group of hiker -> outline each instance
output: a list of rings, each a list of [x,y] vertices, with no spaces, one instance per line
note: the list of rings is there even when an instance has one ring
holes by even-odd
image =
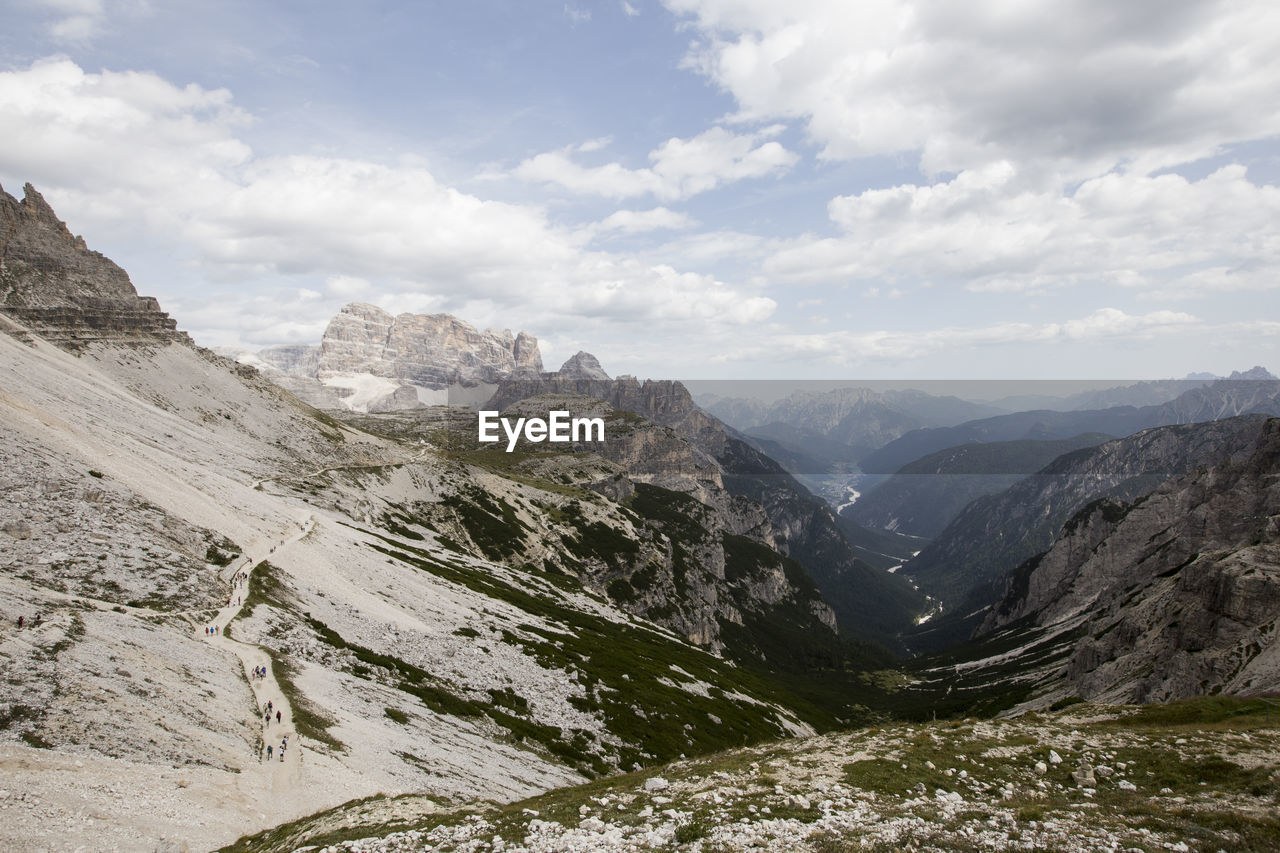
[[[205,631],[206,635],[217,635],[219,632],[219,627],[215,624],[216,625],[206,626]]]
[[[31,627],[39,627],[42,623],[43,618],[42,613],[37,612],[30,622]],[[21,629],[29,622],[24,615],[19,615],[17,618],[17,625],[18,629]]]
[[[283,762],[285,757],[285,752],[288,742],[288,735],[283,736],[277,752],[280,761]],[[273,756],[273,747],[270,745],[266,745],[266,757],[269,762]]]
[[[256,664],[253,668],[252,677],[256,679],[261,679],[266,677],[267,673],[267,667]]]

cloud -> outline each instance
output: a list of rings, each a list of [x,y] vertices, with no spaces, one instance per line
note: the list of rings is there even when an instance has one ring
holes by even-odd
[[[1138,0],[1124,3],[1096,0],[1059,4],[981,0],[962,4],[908,0],[866,0],[850,3],[827,0],[663,0],[672,11],[685,17],[699,36],[685,62],[736,98],[741,117],[752,120],[801,119],[827,158],[843,159],[910,152],[928,173],[958,172],[1005,159],[1088,177],[1119,164],[1142,173],[1208,156],[1231,142],[1268,138],[1280,133],[1280,100],[1275,99],[1274,57],[1280,53],[1280,6],[1267,0]]]
[[[663,324],[675,335],[686,329],[761,322],[775,310],[773,301],[715,279],[622,255],[584,250],[578,233],[552,224],[540,208],[483,199],[440,183],[426,168],[316,155],[258,156],[236,135],[248,120],[227,91],[175,86],[155,74],[135,72],[88,74],[66,58],[54,58],[0,77],[0,174],[32,180],[78,231],[90,226],[138,240],[158,240],[189,259],[188,274],[221,287],[261,288],[231,316],[222,301],[174,289],[166,308],[181,311],[183,325],[233,343],[237,335],[260,342],[278,326],[261,322],[264,314],[293,314],[295,331],[315,329],[340,302],[357,296],[390,304],[420,304],[461,313],[473,322],[496,323],[510,315],[531,326],[545,320],[548,331],[585,324]],[[613,228],[676,227],[687,219],[660,208],[613,219]],[[299,298],[299,287],[323,293],[324,299]],[[164,281],[142,287],[165,299]]]
[[[775,280],[822,282],[858,279],[893,282],[935,280],[956,282],[975,292],[1002,293],[1050,289],[1083,284],[1101,284],[1188,297],[1232,290],[1280,288],[1280,244],[1271,237],[1280,218],[1280,187],[1250,183],[1244,166],[1228,165],[1197,181],[1170,173],[1152,177],[1115,171],[1083,182],[1067,195],[1056,184],[1024,179],[1012,163],[1001,161],[928,186],[904,185],[833,198],[827,212],[841,233],[833,237],[796,239],[767,259],[764,270]]]
[[[1084,317],[1061,323],[1003,323],[984,326],[955,326],[929,330],[887,330],[859,331],[845,330],[806,334],[778,334],[769,336],[767,343],[741,345],[725,353],[723,360],[758,360],[822,362],[844,366],[854,366],[874,362],[900,362],[920,359],[938,352],[1024,344],[1045,345],[1122,340],[1129,342],[1195,331],[1201,325],[1196,317],[1186,313],[1159,311],[1141,315],[1131,315],[1115,308],[1102,308]]]
[[[628,17],[637,17],[640,13],[639,9],[626,0],[621,0],[620,6],[624,13]]]
[[[681,229],[691,227],[695,221],[686,214],[663,207],[658,207],[644,211],[618,210],[597,224],[596,229],[600,231],[618,231],[626,233],[636,233],[657,230]]]
[[[57,16],[48,26],[49,35],[57,42],[72,44],[82,44],[90,41],[100,33],[105,16],[102,0],[38,0],[39,5],[48,9]]]
[[[574,25],[589,22],[592,16],[590,9],[581,9],[565,4],[564,7],[564,14]]]
[[[542,153],[521,163],[514,171],[515,176],[528,181],[555,185],[577,194],[596,195],[617,199],[651,195],[665,201],[684,199],[738,181],[780,174],[790,169],[798,160],[798,156],[770,138],[781,130],[775,126],[755,133],[738,134],[721,127],[715,127],[689,139],[671,138],[649,153],[651,167],[631,170],[616,162],[594,167],[581,166],[569,156],[570,150]]]

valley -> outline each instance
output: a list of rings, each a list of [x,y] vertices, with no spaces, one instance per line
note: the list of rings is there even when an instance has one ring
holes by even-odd
[[[848,849],[855,834],[876,849],[1032,849],[1073,839],[1064,849],[1267,849],[1276,842],[1277,743],[1267,698],[1276,694],[1280,575],[1280,383],[1268,374],[1131,390],[1145,405],[995,414],[992,405],[946,395],[848,388],[761,405],[732,399],[701,407],[682,382],[610,375],[585,351],[547,372],[532,334],[476,329],[449,315],[395,314],[354,302],[333,320],[319,348],[223,355],[199,347],[108,258],[86,248],[29,184],[22,200],[0,194],[5,233],[0,261],[0,664],[0,845],[7,849],[284,850],[331,845],[336,850]],[[555,413],[602,429],[551,443],[525,429],[485,442],[480,410],[525,423]]]

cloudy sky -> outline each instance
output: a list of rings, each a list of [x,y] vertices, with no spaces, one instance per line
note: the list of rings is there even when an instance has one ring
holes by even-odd
[[[1150,378],[1280,365],[1280,8],[1273,0],[970,0],[614,0],[189,2],[160,0],[0,0],[0,185],[13,194],[32,181],[77,234],[127,268],[140,292],[156,296],[202,344],[257,346],[318,341],[327,321],[346,301],[370,301],[393,311],[451,312],[476,325],[523,329],[539,336],[549,368],[582,347],[596,353],[610,372],[691,378]]]

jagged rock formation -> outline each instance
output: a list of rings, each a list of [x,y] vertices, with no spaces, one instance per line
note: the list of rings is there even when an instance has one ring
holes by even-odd
[[[1050,546],[1067,520],[1085,505],[1104,496],[1130,502],[1169,479],[1251,448],[1267,417],[1258,415],[1205,423],[1154,428],[1125,438],[1067,453],[999,495],[980,498],[965,508],[903,571],[923,588],[953,609],[969,599],[966,609],[994,602],[1002,595],[1006,576],[1022,562]]]
[[[1108,498],[1093,502],[1073,516],[1051,549],[1020,566],[1003,601],[985,620],[983,631],[994,630],[1028,618],[1045,628],[1079,622],[1080,638],[1062,668],[1056,695],[1076,695],[1107,702],[1165,701],[1213,692],[1244,693],[1274,689],[1280,681],[1280,646],[1275,642],[1280,625],[1280,419],[1270,419],[1257,430],[1247,449],[1213,466],[1167,483],[1132,503]]]
[[[1112,437],[1094,433],[1061,440],[972,443],[941,451],[910,463],[841,514],[861,524],[920,537],[935,537],[973,500],[986,495],[998,494],[1068,452],[1102,443]]]
[[[783,608],[805,642],[825,637],[828,667],[846,660],[815,591],[792,580],[795,564],[713,520],[686,535],[677,530],[690,516],[670,509],[684,495],[662,491],[649,509],[621,505],[561,479],[530,484],[504,453],[492,471],[462,462],[424,435],[402,440],[360,432],[299,402],[251,368],[163,336],[146,338],[136,324],[114,338],[94,337],[73,355],[52,345],[86,330],[6,313],[0,320],[16,334],[0,336],[0,593],[0,764],[21,768],[0,799],[0,849],[23,849],[33,836],[50,846],[155,850],[175,834],[200,850],[350,799],[420,790],[444,800],[515,798],[584,778],[763,739],[810,732],[852,714],[842,701],[822,709],[759,666]],[[727,633],[758,618],[755,648],[730,635],[723,643],[755,666],[735,665],[588,591],[576,578],[511,560],[504,544],[525,536],[535,512],[561,526],[589,582],[599,578],[615,600],[646,595],[640,575],[678,537],[700,561],[683,578],[719,599]],[[37,279],[54,296],[24,290],[26,305],[66,299],[68,312],[83,312],[103,290],[80,285],[82,257],[68,252],[64,268],[48,255]],[[289,763],[262,764],[262,737],[290,731]],[[295,710],[266,729],[256,710],[268,697]],[[716,547],[724,556],[724,588],[705,580]],[[248,651],[275,673],[266,681],[248,678]],[[610,556],[633,551],[646,557],[634,566]],[[252,567],[248,589],[231,580]],[[99,814],[93,825],[66,815]]]
[[[503,382],[485,408],[503,410],[524,399],[548,393],[582,395],[606,401],[615,409],[634,413],[676,432],[717,464],[726,492],[762,505],[774,532],[773,547],[804,567],[836,614],[842,634],[895,646],[897,633],[910,624],[923,606],[922,599],[900,578],[874,569],[858,557],[842,525],[826,503],[814,497],[780,465],[699,408],[683,383],[669,380],[640,380],[626,375],[613,380],[569,379],[546,373],[538,379],[515,379]]]
[[[294,344],[296,345],[280,345],[260,350],[255,354],[258,359],[285,374],[302,377],[315,377],[319,368],[321,349],[319,345]]]
[[[595,356],[584,351],[580,351],[563,363],[557,374],[560,378],[569,379],[603,380],[607,381],[611,378],[604,370]]]
[[[322,340],[316,375],[322,381],[336,375],[363,374],[394,379],[426,388],[441,389],[455,383],[471,384],[496,382],[514,375],[538,374],[543,366],[535,337],[523,332],[514,337],[508,330],[480,332],[468,324],[448,314],[418,315],[406,313],[394,316],[380,308],[363,302],[346,305],[327,327]]]
[[[100,253],[89,250],[81,237],[74,236],[30,183],[25,185],[22,202],[0,189],[0,313],[7,314],[46,339],[66,349],[77,350],[94,341],[129,343],[191,342],[153,297],[140,297],[123,269]]]

